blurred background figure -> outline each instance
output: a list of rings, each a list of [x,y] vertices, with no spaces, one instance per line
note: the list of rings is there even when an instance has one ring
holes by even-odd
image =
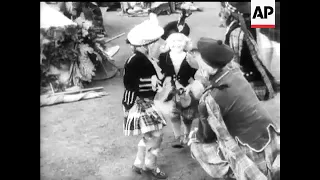
[[[122,15],[123,14],[134,14],[144,12],[146,13],[147,11],[146,7],[146,3],[142,2],[121,2]]]
[[[158,15],[169,15],[183,9],[193,11],[202,11],[202,9],[196,6],[195,6],[193,2],[121,2],[121,7],[122,11],[121,14],[135,15],[142,14],[147,15],[148,12],[152,12]]]
[[[178,8],[182,10],[182,9],[194,11],[202,11],[202,9],[198,7],[192,2],[182,2]]]
[[[58,5],[60,11],[67,17],[73,20],[77,18],[83,13],[86,20],[92,21],[95,31],[102,35],[103,36],[107,35],[103,24],[103,19],[101,10],[96,2],[59,2]]]
[[[275,28],[271,28],[257,29],[257,43],[258,45],[261,58],[266,67],[276,79],[276,81],[280,83],[280,2],[276,2],[275,7],[276,22],[276,26]]]
[[[169,22],[169,23],[164,26],[165,33],[164,34],[161,38],[165,40],[169,37],[170,34],[178,32],[179,33],[181,33],[187,36],[191,35],[190,34],[190,28],[188,24],[186,22],[186,18],[187,18],[192,15],[191,11],[183,9],[181,12],[180,16],[178,20]]]
[[[274,74],[271,73],[270,68],[270,62],[271,60],[270,51],[272,43],[267,43],[270,41],[261,40],[264,36],[260,33],[258,37],[257,33],[257,29],[251,28],[250,15],[251,11],[250,6],[250,2],[221,2],[221,10],[219,14],[220,19],[221,23],[220,27],[226,27],[225,44],[229,45],[233,49],[235,53],[235,58],[234,62],[238,63],[246,79],[250,82],[258,97],[262,101],[272,99],[276,93],[280,91],[280,84],[275,79]],[[260,41],[258,46],[257,42],[259,37]],[[266,47],[265,49],[266,44],[270,44]],[[269,32],[264,34],[270,34]]]

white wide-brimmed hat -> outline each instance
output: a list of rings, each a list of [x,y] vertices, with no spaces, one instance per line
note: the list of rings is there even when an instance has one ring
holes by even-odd
[[[141,46],[149,44],[159,39],[164,33],[164,29],[160,26],[159,25],[158,20],[156,15],[152,13],[150,13],[150,19],[145,21],[131,29],[127,37],[131,45],[137,46]]]

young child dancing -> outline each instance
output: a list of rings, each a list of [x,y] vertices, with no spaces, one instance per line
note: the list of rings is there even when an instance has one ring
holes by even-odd
[[[190,56],[187,51],[191,50],[192,46],[191,41],[188,37],[181,33],[172,33],[166,40],[165,44],[162,48],[162,52],[159,57],[159,65],[165,78],[167,77],[171,77],[173,85],[178,93],[174,98],[175,104],[174,112],[174,116],[171,120],[173,126],[173,130],[175,138],[175,141],[173,147],[180,148],[187,143],[188,134],[190,133],[192,122],[197,112],[197,103],[194,99],[192,93],[189,93],[191,83],[197,70],[191,67],[187,60]],[[181,131],[181,120],[186,128],[183,134]]]

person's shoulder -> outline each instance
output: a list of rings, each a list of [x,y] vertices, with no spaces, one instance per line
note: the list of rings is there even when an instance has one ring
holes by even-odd
[[[138,64],[142,62],[142,60],[146,59],[147,58],[144,54],[137,52],[134,53],[134,54],[129,57],[126,64],[129,65],[133,65],[138,63]]]
[[[136,54],[135,57],[138,58],[142,58],[146,59],[147,58],[146,55],[145,55],[142,53],[138,51],[136,51],[135,54]]]
[[[134,54],[130,56],[126,62],[125,67],[125,68],[129,69],[127,68],[132,69],[137,69],[140,65],[141,59],[142,57],[135,53]]]
[[[128,59],[127,58],[126,65],[133,64],[135,60],[136,59],[137,59],[136,53],[132,54]]]

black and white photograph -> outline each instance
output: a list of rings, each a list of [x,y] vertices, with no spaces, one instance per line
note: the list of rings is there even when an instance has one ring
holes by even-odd
[[[221,2],[217,1],[195,2],[40,2],[40,180],[155,180],[159,179],[178,180],[280,180],[280,2],[269,0],[260,1],[270,4],[257,5],[257,0],[245,2]]]

